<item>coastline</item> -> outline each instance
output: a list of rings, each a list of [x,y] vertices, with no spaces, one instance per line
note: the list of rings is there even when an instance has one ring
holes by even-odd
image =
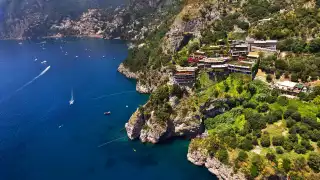
[[[67,35],[67,36],[60,34],[55,34],[57,35],[45,36],[39,37],[36,39],[55,39],[71,37],[84,38],[90,38],[103,39],[107,39],[109,38],[105,38],[101,35],[97,35],[93,34],[89,35]],[[14,40],[19,41],[26,40],[29,38],[25,37],[21,37],[17,38],[1,38],[0,40]]]

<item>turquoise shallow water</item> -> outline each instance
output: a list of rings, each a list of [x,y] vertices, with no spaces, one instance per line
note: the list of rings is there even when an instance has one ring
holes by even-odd
[[[92,39],[64,39],[33,42],[23,41],[21,45],[16,41],[0,41],[0,180],[55,180],[88,179],[92,180],[101,179],[135,179],[142,180],[147,179],[160,180],[167,179],[182,180],[197,179],[201,180],[216,179],[204,168],[197,167],[189,163],[186,158],[188,141],[178,140],[158,145],[144,145],[137,141],[129,141],[123,128],[125,123],[138,106],[145,103],[148,96],[135,93],[135,82],[127,79],[116,71],[117,67],[127,55],[127,48],[124,42],[115,40],[111,41]],[[75,104],[70,107],[69,103],[72,88],[74,93]],[[117,138],[123,138],[100,148],[99,145]],[[112,111],[110,116],[103,116],[104,111]]]

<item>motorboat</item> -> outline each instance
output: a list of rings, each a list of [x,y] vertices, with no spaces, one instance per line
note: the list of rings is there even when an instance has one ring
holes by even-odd
[[[104,115],[111,115],[111,112],[109,110],[108,112],[104,112]]]

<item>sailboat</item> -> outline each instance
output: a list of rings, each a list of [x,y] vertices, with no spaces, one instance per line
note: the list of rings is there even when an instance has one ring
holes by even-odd
[[[73,105],[74,104],[73,91],[72,89],[71,94],[71,98],[69,102],[70,105]]]

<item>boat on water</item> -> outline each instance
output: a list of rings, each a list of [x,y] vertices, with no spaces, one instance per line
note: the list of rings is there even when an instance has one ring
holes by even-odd
[[[69,102],[70,105],[73,105],[74,104],[73,91],[72,89],[71,94],[71,98]]]
[[[111,115],[111,112],[109,110],[108,112],[104,112],[104,115]]]

